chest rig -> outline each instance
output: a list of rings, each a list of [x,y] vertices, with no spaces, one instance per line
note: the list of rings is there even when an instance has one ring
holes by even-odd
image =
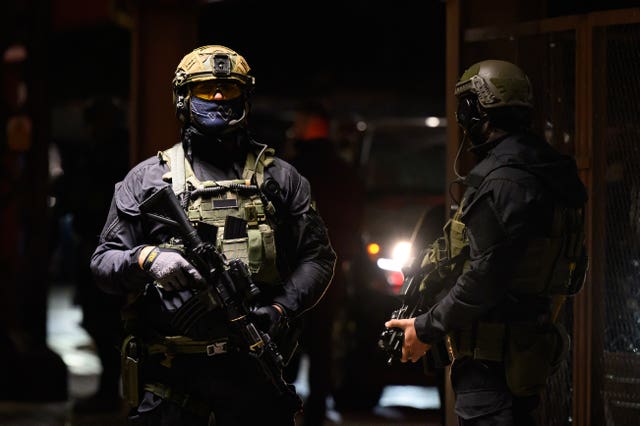
[[[262,196],[259,188],[264,179],[264,168],[273,162],[273,150],[267,150],[257,163],[256,156],[252,151],[248,152],[241,179],[216,181],[212,180],[201,181],[196,177],[190,164],[185,157],[182,144],[178,143],[171,148],[158,154],[171,170],[162,177],[166,182],[170,182],[173,190],[179,199],[186,200],[186,214],[196,229],[199,223],[205,223],[216,227],[218,233],[214,237],[217,248],[229,259],[240,259],[247,265],[254,281],[260,285],[275,285],[281,282],[276,263],[276,249],[274,229],[269,219],[276,213],[272,203]]]
[[[584,229],[585,223],[583,207],[571,207],[557,203],[553,208],[553,213],[549,233],[545,236],[535,236],[529,239],[520,259],[515,266],[507,284],[510,293],[515,296],[570,296],[575,294],[582,288],[587,268],[587,260]],[[463,250],[468,250],[469,238],[463,218],[467,210],[472,208],[475,192],[487,175],[498,168],[513,167],[526,171],[527,169],[519,166],[501,165],[482,175],[470,175],[466,180],[469,187],[453,218],[445,226],[445,237],[448,247],[449,256],[455,256]]]
[[[460,219],[461,209],[458,209],[454,217],[448,220],[443,229],[443,235],[434,241],[427,249],[420,265],[421,269],[433,266],[420,283],[419,291],[423,293],[428,300],[439,301],[455,282],[457,276],[468,269],[468,259],[469,247],[464,224]]]

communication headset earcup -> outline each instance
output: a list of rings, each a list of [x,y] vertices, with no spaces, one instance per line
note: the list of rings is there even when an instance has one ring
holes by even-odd
[[[481,110],[477,99],[473,99],[471,102],[470,120],[467,128],[471,131],[473,129],[480,123],[485,115]]]
[[[465,134],[469,139],[471,143],[470,151],[479,153],[478,148],[482,147],[486,141],[485,129],[485,125],[489,120],[489,115],[480,104],[476,96],[470,96],[460,99],[457,113],[459,125],[464,129]]]
[[[456,114],[458,122],[465,131],[470,133],[474,131],[478,124],[480,124],[487,117],[485,112],[480,107],[478,100],[475,96],[471,97],[467,96],[459,100],[458,110]]]
[[[188,122],[189,113],[188,110],[188,100],[182,93],[176,96],[175,108],[176,106],[176,115],[179,120],[184,123]]]

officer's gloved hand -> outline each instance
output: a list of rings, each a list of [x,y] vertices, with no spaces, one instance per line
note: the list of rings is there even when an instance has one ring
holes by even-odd
[[[268,333],[271,338],[277,338],[283,330],[286,323],[286,319],[284,313],[279,310],[278,308],[273,305],[264,305],[252,311],[251,314],[252,319],[257,327],[262,331]]]
[[[204,279],[194,266],[185,259],[180,252],[170,249],[153,247],[149,250],[142,250],[140,257],[144,259],[141,264],[142,269],[148,272],[159,286],[168,291],[176,291],[192,287],[194,282],[199,283],[203,283]]]

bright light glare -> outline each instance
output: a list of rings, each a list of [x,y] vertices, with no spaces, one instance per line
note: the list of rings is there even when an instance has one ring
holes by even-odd
[[[427,127],[438,127],[440,124],[440,119],[437,117],[431,116],[426,118],[425,123]]]
[[[387,258],[381,258],[377,259],[376,264],[380,269],[388,271],[392,271],[401,272],[402,265],[395,261],[395,260]]]
[[[394,261],[402,266],[404,266],[408,261],[410,257],[411,253],[411,243],[406,241],[402,241],[395,244],[393,248],[391,256]]]
[[[391,254],[391,258],[379,258],[376,263],[379,268],[388,271],[402,271],[402,268],[409,262],[411,253],[411,246],[410,242],[406,241],[400,241],[395,244],[392,250]]]
[[[356,127],[358,131],[363,132],[367,129],[368,126],[367,126],[366,122],[362,121],[358,121],[356,124]]]

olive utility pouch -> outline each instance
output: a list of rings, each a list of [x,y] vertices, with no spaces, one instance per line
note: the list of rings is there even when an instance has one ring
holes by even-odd
[[[135,337],[130,335],[126,337],[122,344],[121,357],[122,385],[123,399],[132,407],[137,407],[140,401],[140,384],[139,379],[140,349],[139,345],[136,341]]]
[[[551,324],[546,327],[541,327],[533,325],[510,325],[509,330],[509,337],[504,360],[507,383],[511,391],[518,396],[527,396],[537,394],[545,388],[548,377],[557,369],[558,365],[564,358],[568,349],[569,341],[565,330],[555,324]]]

